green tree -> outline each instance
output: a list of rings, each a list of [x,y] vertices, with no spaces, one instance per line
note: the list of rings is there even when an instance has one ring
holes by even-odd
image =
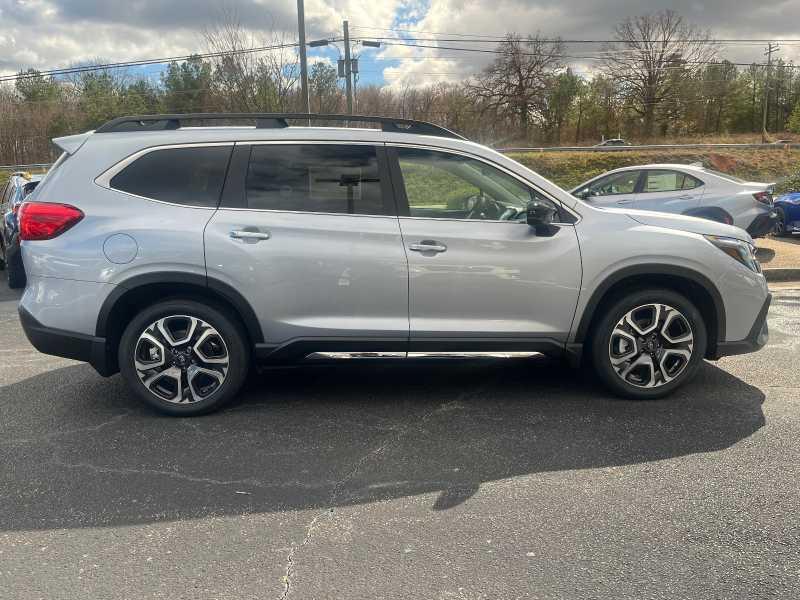
[[[800,133],[800,100],[795,105],[787,124],[787,129],[794,133]]]
[[[211,64],[196,55],[180,63],[174,62],[169,64],[166,71],[162,76],[162,83],[164,90],[163,102],[166,111],[179,113],[188,112],[201,112],[206,108],[211,89],[211,77],[212,73]]]
[[[29,69],[26,71],[21,71],[17,74],[20,78],[15,81],[15,89],[24,102],[54,102],[59,100],[62,95],[62,89],[58,82],[51,77],[44,77],[36,69]]]
[[[548,140],[557,145],[561,142],[562,129],[568,118],[579,90],[580,78],[568,68],[565,72],[549,77],[547,83],[547,93],[543,96],[540,111],[543,129]]]
[[[309,74],[309,94],[311,99],[312,111],[320,113],[333,113],[338,111],[341,96],[341,92],[338,86],[338,77],[337,70],[332,66],[326,63],[320,62],[316,62],[312,67]]]

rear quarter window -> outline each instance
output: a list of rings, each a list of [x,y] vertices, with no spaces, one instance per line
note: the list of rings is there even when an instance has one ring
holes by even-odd
[[[216,207],[219,202],[233,145],[200,147],[169,148],[151,151],[138,158],[111,178],[109,183],[111,188],[146,198],[183,205],[203,207]]]

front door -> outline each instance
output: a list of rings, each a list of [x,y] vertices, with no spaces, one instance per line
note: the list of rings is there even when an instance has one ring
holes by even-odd
[[[632,207],[637,199],[637,185],[642,174],[641,170],[628,170],[604,176],[592,182],[585,188],[578,191],[579,195],[594,206],[609,208]]]
[[[345,351],[361,349],[370,340],[382,349],[404,350],[408,336],[407,263],[385,162],[385,149],[368,144],[286,143],[236,145],[221,206],[206,228],[205,239],[208,275],[233,285],[253,305],[268,345],[278,347],[306,344],[316,350],[328,348]]]
[[[538,339],[544,343],[563,343],[570,328],[579,292],[581,269],[576,231],[570,224],[557,225],[540,234],[526,224],[526,206],[533,197],[553,202],[507,172],[478,159],[437,150],[398,147],[389,149],[396,191],[399,197],[400,223],[409,263],[409,307],[412,349],[459,347],[476,350],[494,346],[505,349],[514,348],[513,340],[519,341],[521,346]]]

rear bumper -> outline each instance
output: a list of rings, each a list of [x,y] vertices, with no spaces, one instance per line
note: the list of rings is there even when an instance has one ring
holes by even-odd
[[[747,228],[747,233],[753,238],[763,237],[772,231],[777,220],[777,213],[774,209],[768,213],[764,213],[757,216]]]
[[[767,318],[768,311],[772,297],[769,293],[748,335],[745,339],[738,341],[718,342],[715,355],[711,359],[715,360],[724,356],[736,355],[749,353],[757,351],[764,347],[768,341],[769,337]]]
[[[19,311],[20,320],[26,336],[32,345],[40,352],[47,354],[89,363],[101,376],[109,376],[117,372],[116,366],[108,357],[106,339],[98,337],[46,327],[37,321],[24,307],[20,306]]]

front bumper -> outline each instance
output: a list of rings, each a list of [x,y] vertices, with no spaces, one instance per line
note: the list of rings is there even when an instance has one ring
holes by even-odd
[[[747,233],[753,238],[757,238],[765,236],[773,230],[774,226],[777,221],[778,215],[777,211],[771,210],[770,212],[758,215],[746,229]]]
[[[37,321],[24,307],[20,306],[18,310],[22,326],[26,336],[30,342],[39,352],[89,363],[101,376],[109,376],[117,372],[116,366],[110,358],[107,349],[106,339],[98,337],[46,327]]]
[[[725,342],[721,341],[717,343],[715,355],[711,359],[715,360],[724,356],[744,354],[758,351],[765,346],[769,338],[769,334],[767,316],[772,296],[768,294],[762,307],[748,335],[745,339],[739,341]]]

